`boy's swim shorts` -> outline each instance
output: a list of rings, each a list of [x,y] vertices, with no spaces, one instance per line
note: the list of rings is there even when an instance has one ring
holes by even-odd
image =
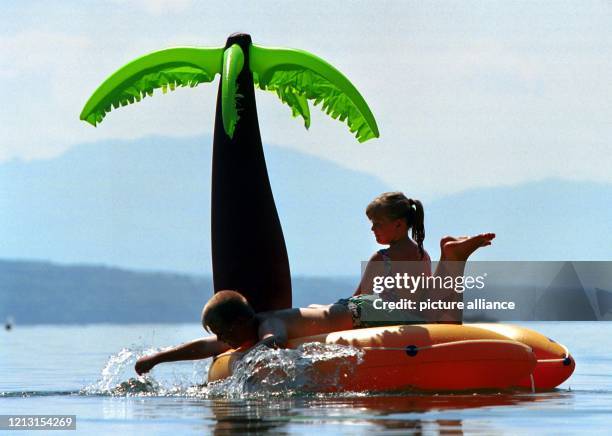
[[[351,313],[353,322],[353,328],[363,328],[384,326],[408,324],[421,324],[426,322],[424,319],[409,311],[403,310],[395,310],[376,308],[374,305],[374,301],[382,298],[378,295],[369,294],[367,295],[360,295],[338,300],[335,304],[339,304],[348,308]],[[380,302],[376,306],[381,307]]]

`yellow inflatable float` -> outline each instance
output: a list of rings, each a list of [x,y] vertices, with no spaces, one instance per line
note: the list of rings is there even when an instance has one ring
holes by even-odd
[[[291,349],[310,342],[355,346],[363,350],[364,356],[350,371],[340,375],[333,386],[321,386],[321,391],[400,391],[409,390],[429,392],[500,390],[513,389],[548,390],[558,386],[571,375],[575,367],[575,362],[565,347],[534,331],[519,326],[499,324],[474,324],[462,325],[440,324],[424,324],[369,328],[336,332],[291,340],[288,345]],[[208,380],[212,382],[231,376],[235,364],[245,353],[238,351],[229,351],[216,357],[209,370]],[[333,373],[338,368],[322,365],[317,371]]]

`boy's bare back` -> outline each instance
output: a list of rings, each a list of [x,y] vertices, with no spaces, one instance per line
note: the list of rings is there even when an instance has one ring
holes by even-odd
[[[258,313],[256,316],[259,322],[259,339],[265,339],[268,335],[273,335],[286,340],[300,337],[309,336],[336,331],[348,330],[352,328],[352,319],[351,314],[345,307],[337,305],[333,305],[316,308],[295,308],[276,311]]]

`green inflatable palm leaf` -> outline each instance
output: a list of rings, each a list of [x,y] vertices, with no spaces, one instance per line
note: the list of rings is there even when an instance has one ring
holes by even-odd
[[[291,107],[293,116],[301,116],[307,129],[310,125],[310,112],[307,100],[312,100],[314,105],[322,104],[322,110],[335,119],[346,122],[351,132],[354,133],[360,143],[379,136],[378,129],[374,118],[366,102],[351,82],[336,69],[325,61],[305,51],[290,49],[268,48],[252,45],[250,51],[250,63],[255,82],[260,89],[275,92],[282,101]]]
[[[153,90],[161,88],[164,93],[177,87],[194,87],[201,83],[211,82],[221,70],[223,55],[223,48],[202,48],[182,47],[158,51],[139,58],[121,68],[112,75],[95,91],[86,104],[79,118],[86,121],[95,126],[114,108],[141,101],[144,97],[153,95]]]

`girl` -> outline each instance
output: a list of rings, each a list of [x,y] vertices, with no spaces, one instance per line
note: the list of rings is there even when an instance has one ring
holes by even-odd
[[[381,302],[376,300],[397,301],[404,299],[413,300],[418,306],[419,300],[427,298],[429,293],[400,286],[380,289],[381,281],[386,277],[392,278],[398,274],[412,276],[431,276],[431,260],[423,245],[425,235],[423,206],[420,201],[407,198],[402,192],[386,192],[375,198],[366,208],[366,214],[372,223],[371,229],[378,243],[390,247],[377,251],[368,261],[353,297],[339,300],[336,304],[344,304],[353,314],[354,328],[380,325],[427,322],[451,322],[460,323],[462,314],[458,312],[445,313],[421,312],[417,310],[397,310],[381,309]],[[441,251],[440,261],[434,275],[443,277],[463,275],[464,265],[468,258],[477,248],[490,245],[496,234],[492,233],[486,233],[471,237],[443,237],[440,243]],[[436,294],[440,298],[453,301],[462,297],[452,289],[450,292]],[[410,239],[409,232],[413,235]]]
[[[413,273],[417,275],[423,274],[431,276],[431,260],[423,245],[425,235],[423,206],[419,200],[408,199],[402,192],[386,192],[375,198],[366,208],[366,214],[372,223],[371,229],[374,234],[377,243],[384,245],[389,245],[389,248],[377,251],[370,259],[365,269],[362,279],[353,295],[372,294],[372,279],[381,265],[384,269],[384,275],[390,275],[392,271],[392,261],[409,261],[416,262]],[[408,235],[409,230],[412,230],[412,240]]]

